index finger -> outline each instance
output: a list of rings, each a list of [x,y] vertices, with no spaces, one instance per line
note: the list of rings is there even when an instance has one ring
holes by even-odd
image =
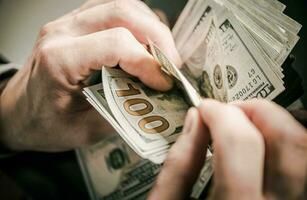
[[[136,6],[142,10],[147,14],[152,16],[153,17],[157,19],[159,19],[157,15],[143,2],[140,0],[136,0],[134,1],[129,1],[132,3]],[[108,3],[115,0],[89,0],[82,5],[80,9],[82,11],[91,8],[100,4]]]
[[[128,3],[134,0],[127,1],[125,0],[116,0],[90,8],[78,13],[71,18],[69,25],[69,29],[78,35],[83,35],[88,34],[99,31],[117,27],[123,27],[128,29],[136,38],[139,42],[143,44],[148,44],[147,39],[148,37],[164,51],[167,55],[177,66],[181,66],[181,60],[170,31],[168,27],[156,18],[146,14],[137,7],[132,3]]]
[[[306,156],[307,150],[307,132],[288,112],[277,105],[265,100],[251,100],[253,101],[234,103],[243,110],[250,119],[261,132],[265,140],[266,148],[266,154],[265,169],[270,173],[266,173],[264,183],[265,181],[264,193],[270,194],[270,196],[275,196],[276,199],[284,198],[285,199],[299,199],[304,192],[304,186],[307,174],[307,160]],[[278,181],[276,181],[276,177],[278,177]]]
[[[235,105],[242,109],[255,125],[260,129],[263,134],[269,133],[270,134],[276,133],[277,134],[283,133],[287,134],[291,134],[290,139],[295,135],[300,135],[305,132],[305,128],[294,119],[286,110],[274,103],[270,102],[266,100],[249,100],[251,101],[239,102],[234,102],[233,105]]]
[[[211,100],[204,100],[199,108],[204,123],[208,126],[213,143],[215,166],[215,190],[224,190],[230,195],[247,195],[247,197],[260,197],[262,190],[262,183],[264,160],[264,144],[262,136],[245,115],[242,111],[234,106],[228,105]]]

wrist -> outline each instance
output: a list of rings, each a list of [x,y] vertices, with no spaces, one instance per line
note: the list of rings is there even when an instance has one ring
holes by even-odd
[[[7,150],[14,151],[19,150],[18,145],[18,141],[22,140],[21,137],[22,136],[21,132],[22,128],[21,123],[22,125],[23,120],[21,120],[23,115],[23,109],[19,106],[17,106],[18,99],[18,95],[19,91],[14,82],[16,82],[16,76],[1,81],[2,86],[0,96],[0,145],[1,149],[5,149]]]
[[[10,149],[5,141],[6,141],[7,135],[9,134],[9,130],[7,126],[8,117],[5,116],[4,111],[7,109],[3,109],[6,107],[3,99],[3,94],[6,87],[8,83],[11,78],[16,72],[18,70],[14,69],[10,69],[3,72],[0,75],[0,152],[2,152],[6,153],[10,152]]]

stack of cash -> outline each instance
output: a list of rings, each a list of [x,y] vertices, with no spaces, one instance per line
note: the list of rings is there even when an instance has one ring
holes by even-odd
[[[276,0],[189,0],[177,21],[172,31],[175,42],[184,64],[179,68],[173,64],[159,48],[149,40],[150,51],[155,59],[161,66],[161,70],[173,77],[177,84],[172,90],[164,93],[153,90],[147,87],[138,80],[118,68],[102,67],[102,83],[85,88],[84,93],[87,99],[104,118],[111,124],[121,137],[140,158],[147,159],[154,163],[159,164],[165,160],[168,151],[182,131],[184,119],[187,111],[191,106],[198,106],[203,98],[212,98],[224,102],[229,102],[237,100],[246,100],[254,98],[264,98],[272,100],[285,90],[283,80],[284,75],[281,66],[284,62],[299,39],[298,35],[301,25],[284,14],[285,5]],[[208,180],[212,174],[212,170],[208,170],[202,178]],[[82,155],[89,154],[89,150],[84,149]],[[209,160],[204,168],[213,165]],[[206,155],[210,158],[211,152]],[[207,181],[200,186],[204,187]]]
[[[137,154],[156,163],[160,163],[164,161],[166,153],[181,132],[185,115],[190,106],[197,106],[202,98],[213,98],[223,102],[228,102],[236,100],[245,100],[253,98],[264,98],[272,100],[285,89],[283,85],[283,75],[281,66],[298,40],[297,33],[302,26],[282,13],[284,6],[277,1],[271,0],[254,1],[250,0],[190,0],[187,4],[174,27],[173,34],[179,52],[184,63],[179,70],[156,45],[149,41],[150,49],[153,56],[161,66],[162,70],[174,77],[178,86],[166,93],[155,91],[145,86],[137,79],[117,68],[102,67],[102,83],[91,87],[85,88],[84,92],[91,104],[100,112],[103,117],[109,121],[123,138]]]
[[[282,13],[286,7],[277,0],[190,0],[185,7],[173,29],[173,34],[178,49],[187,69],[193,80],[195,80],[195,85],[203,96],[216,99],[227,102],[237,100],[246,100],[252,98],[266,98],[272,100],[284,90],[283,83],[283,75],[281,66],[286,59],[297,42],[299,38],[297,35],[301,27],[297,22]]]
[[[146,159],[142,159],[131,149],[127,143],[122,140],[120,136],[114,135],[96,144],[86,148],[80,149],[77,151],[80,165],[81,166],[91,199],[96,200],[108,200],[139,199],[146,199],[148,193],[151,189],[162,166],[159,164],[155,164]],[[191,196],[197,199],[201,194],[211,176],[213,169],[212,165],[208,164],[201,170],[200,175],[192,190]],[[207,163],[212,163],[212,157],[208,156],[206,160]]]

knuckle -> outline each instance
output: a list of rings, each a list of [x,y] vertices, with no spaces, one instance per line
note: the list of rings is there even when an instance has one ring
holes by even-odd
[[[163,40],[167,38],[172,38],[171,31],[168,26],[161,22],[162,21],[157,20],[153,20],[151,21],[152,25],[153,26],[150,26],[151,29],[154,33],[155,31],[156,36],[161,40]]]
[[[49,41],[43,41],[38,45],[37,52],[37,57],[39,61],[39,63],[43,66],[48,66],[54,57],[54,55],[59,49],[56,45]]]
[[[132,34],[127,28],[121,27],[119,27],[114,30],[116,30],[116,34],[118,40],[120,38],[131,37],[132,35]]]
[[[243,142],[246,143],[261,144],[262,138],[261,140],[261,135],[256,132],[253,126],[248,124],[248,120],[243,111],[237,107],[233,106],[226,106],[224,110],[225,110],[223,128],[225,132],[229,132],[225,136],[231,145],[232,144],[238,144]],[[242,123],[245,123],[244,127],[242,127]]]
[[[159,25],[161,26],[162,31],[166,33],[170,33],[171,32],[169,27],[165,24],[159,21]]]
[[[251,99],[251,103],[255,106],[256,109],[259,107],[270,109],[279,109],[279,106],[275,103],[266,99],[253,99],[252,101]]]
[[[153,20],[153,24],[155,25],[152,26],[154,31],[156,32],[157,36],[158,36],[162,39],[167,38],[172,38],[171,30],[170,29],[167,25],[162,22],[158,20]]]
[[[290,116],[288,112],[280,106],[274,102],[270,101],[266,99],[255,99],[250,101],[253,106],[252,111],[253,109],[253,118],[256,118],[261,119],[264,114],[265,113],[274,112],[279,113],[280,117],[280,119],[284,119],[289,117]]]
[[[271,106],[269,101],[265,99],[255,99],[251,100],[252,103],[258,106],[263,106],[268,107],[266,106]]]
[[[39,36],[42,37],[43,37],[51,32],[52,32],[53,28],[52,22],[50,22],[46,24],[40,29]]]
[[[88,26],[87,22],[83,20],[84,19],[80,16],[83,14],[80,13],[76,13],[70,17],[74,25],[76,25],[80,27],[84,27]]]
[[[295,136],[294,137],[292,133],[291,136],[293,138],[291,138],[287,140],[290,144],[290,141],[298,151],[299,152],[303,155],[305,155],[307,154],[307,131],[305,130],[304,130],[305,132],[300,133],[302,134],[298,134]],[[307,163],[307,157],[305,156],[305,159]]]
[[[127,45],[131,44],[131,42],[134,36],[133,35],[129,30],[123,27],[118,27],[117,29],[116,27],[113,37],[114,37],[113,41],[117,47],[118,46]]]
[[[59,21],[53,21],[49,22],[43,26],[40,30],[39,35],[39,37],[43,37],[51,34],[56,32],[60,32],[60,28],[61,29],[59,25],[61,25],[57,22]]]
[[[133,36],[131,32],[127,29],[122,27],[118,27],[113,29],[109,32],[108,39],[109,40],[108,42],[110,45],[111,46],[107,52],[104,56],[105,58],[105,62],[112,66],[115,66],[119,62],[121,56],[122,56],[125,50],[126,52],[128,48],[129,50],[129,45],[131,48],[131,44],[133,40]],[[123,58],[121,58],[121,59],[125,59]]]
[[[166,160],[164,165],[166,166],[164,167],[168,169],[169,166],[173,166],[179,161],[181,160],[179,159],[185,159],[181,157],[178,152],[173,150],[174,149],[171,149]]]
[[[183,173],[187,171],[186,170],[194,168],[195,166],[193,165],[194,161],[193,162],[195,155],[192,154],[195,152],[191,145],[182,144],[184,140],[185,141],[187,140],[186,135],[182,135],[178,140],[178,143],[173,146],[170,150],[168,154],[167,158],[164,164],[164,166],[165,168],[170,170],[174,168],[174,166],[177,166],[177,172],[180,174],[185,174]],[[185,151],[187,156],[185,156],[183,157],[180,152],[183,152],[180,150],[184,150]],[[177,164],[180,163],[180,165]]]
[[[235,120],[234,117],[238,117],[242,115],[244,115],[243,111],[238,108],[234,106],[228,105],[226,105],[224,109],[224,117],[228,120]]]
[[[176,173],[176,177],[178,177],[178,179],[185,182],[191,179],[192,178],[190,172],[189,172],[193,167],[190,161],[187,157],[183,158],[181,154],[180,156],[179,153],[172,153],[172,155],[168,156],[168,157],[165,162],[164,161],[163,167],[166,172],[171,172]],[[174,168],[176,168],[176,171],[174,171]]]
[[[113,10],[115,13],[117,17],[123,17],[126,13],[131,11],[131,4],[132,6],[131,0],[114,0],[113,3]]]

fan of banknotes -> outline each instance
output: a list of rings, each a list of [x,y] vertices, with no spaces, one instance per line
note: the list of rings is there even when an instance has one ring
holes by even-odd
[[[159,172],[162,166],[158,164],[155,164],[146,159],[143,159],[137,155],[121,137],[117,135],[114,135],[89,147],[77,150],[80,165],[85,177],[85,181],[87,184],[90,196],[92,200],[105,200],[146,199],[148,193],[152,187]],[[197,199],[202,193],[211,176],[213,170],[212,161],[212,156],[207,156],[206,162],[207,164],[203,167],[197,180],[192,190],[191,195],[193,198]]]
[[[119,68],[102,67],[102,83],[83,89],[89,101],[105,119],[109,121],[121,136],[137,154],[156,163],[160,163],[164,161],[167,152],[181,132],[185,115],[190,106],[197,106],[202,98],[212,98],[225,102],[255,98],[264,98],[272,100],[285,89],[283,85],[283,75],[281,66],[299,39],[297,34],[302,26],[281,12],[286,7],[277,0],[189,0],[173,29],[173,34],[175,42],[184,64],[179,70],[156,45],[149,40],[150,49],[153,56],[160,64],[162,69],[176,80],[177,86],[169,92],[163,93],[151,89],[142,84],[138,79],[127,74]]]
[[[301,25],[283,13],[285,6],[277,0],[189,0],[177,21],[172,31],[175,42],[184,64],[179,70],[158,47],[149,40],[150,50],[154,58],[161,66],[161,70],[173,77],[177,84],[172,90],[164,93],[153,90],[147,87],[136,78],[131,76],[118,68],[102,67],[102,83],[84,88],[84,93],[91,104],[114,128],[125,142],[140,158],[147,159],[155,163],[161,163],[165,160],[167,152],[182,131],[184,119],[187,111],[191,106],[197,106],[203,98],[212,98],[224,102],[257,98],[264,98],[272,100],[285,90],[283,80],[284,75],[281,66],[284,62],[299,39],[298,35]],[[204,182],[201,187],[205,186],[212,173],[212,169],[203,175]],[[94,152],[84,149],[83,154],[89,159]],[[104,152],[103,147],[94,150]],[[206,163],[207,167],[211,164],[211,159]],[[102,162],[107,162],[102,157]],[[88,159],[86,163],[92,163]],[[210,151],[207,156],[211,156]]]

